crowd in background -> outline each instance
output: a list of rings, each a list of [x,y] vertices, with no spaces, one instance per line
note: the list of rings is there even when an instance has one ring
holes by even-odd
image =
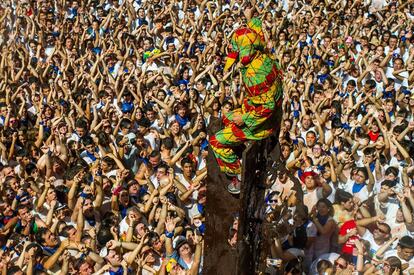
[[[284,116],[280,128],[281,159],[270,166],[264,216],[269,222],[286,223],[288,234],[276,234],[269,249],[268,272],[280,274],[409,274],[414,267],[413,211],[414,207],[413,170],[414,92],[413,34],[414,4],[413,0],[299,1],[221,1],[195,0],[171,1],[149,0],[3,0],[0,4],[0,197],[0,267],[2,274],[198,274],[202,271],[204,247],[206,188],[207,127],[225,113],[240,106],[246,96],[237,70],[222,72],[232,33],[254,16],[262,19],[267,49],[278,61],[284,73]],[[229,246],[236,245],[238,220],[236,216],[229,232]]]
[[[267,263],[270,272],[289,274],[408,274],[414,273],[414,224],[413,220],[414,200],[413,138],[414,124],[414,23],[414,1],[313,1],[303,5],[296,3],[296,9],[281,12],[284,16],[274,18],[270,11],[265,17],[265,23],[270,33],[269,47],[273,50],[285,72],[284,116],[279,135],[281,150],[280,159],[271,165],[268,171],[265,217],[270,222],[285,223],[286,232],[275,235],[272,240]]]

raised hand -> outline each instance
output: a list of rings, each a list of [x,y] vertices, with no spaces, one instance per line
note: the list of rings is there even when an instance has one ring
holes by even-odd
[[[165,227],[168,232],[174,232],[176,225],[176,221],[174,221],[174,219],[170,217],[167,217],[165,224]]]

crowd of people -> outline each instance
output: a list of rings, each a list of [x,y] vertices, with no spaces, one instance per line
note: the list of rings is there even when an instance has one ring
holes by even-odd
[[[284,115],[280,130],[280,159],[273,164],[268,172],[265,217],[270,222],[285,223],[287,230],[273,237],[267,263],[269,272],[281,272],[285,274],[362,274],[414,274],[414,224],[413,220],[414,200],[413,138],[414,126],[414,36],[414,1],[368,1],[313,1],[303,5],[296,3],[292,10],[276,12],[276,19],[270,10],[263,19],[269,31],[269,47],[275,54],[285,72],[284,87]]]
[[[275,234],[270,249],[267,272],[281,274],[408,274],[414,271],[414,196],[412,167],[414,120],[414,39],[413,34],[414,4],[412,0],[284,1],[134,0],[3,0],[0,4],[0,233],[0,268],[4,274],[200,274],[203,266],[204,242],[208,139],[207,127],[228,111],[239,107],[246,96],[237,70],[223,71],[232,33],[254,16],[262,19],[267,51],[277,59],[284,73],[283,118],[280,129],[281,156],[268,171],[265,217],[269,222],[288,224],[288,234]],[[238,218],[229,230],[229,246],[236,245]],[[274,213],[285,208],[282,219]]]

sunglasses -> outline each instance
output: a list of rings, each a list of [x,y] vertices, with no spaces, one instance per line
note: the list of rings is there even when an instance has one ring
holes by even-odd
[[[335,262],[335,265],[341,269],[346,269],[347,267],[347,265],[343,265],[337,262]]]
[[[389,232],[386,232],[378,227],[377,228],[376,227],[374,231],[377,230],[381,233],[384,234],[389,234]]]

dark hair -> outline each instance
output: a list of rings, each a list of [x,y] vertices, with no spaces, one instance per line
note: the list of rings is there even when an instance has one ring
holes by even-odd
[[[382,180],[381,186],[389,186],[387,187],[392,188],[396,186],[396,182],[394,181],[388,180],[384,180],[383,182]]]
[[[117,226],[119,224],[118,217],[112,212],[107,212],[102,216],[101,228],[109,228],[113,226]]]
[[[185,167],[183,166],[188,163],[192,165],[193,165],[193,162],[190,158],[186,157],[182,159],[180,165],[181,163],[181,167]]]
[[[69,237],[69,230],[76,228],[72,225],[68,225],[64,227],[63,228],[60,232],[60,235],[67,238]]]
[[[366,147],[363,151],[364,154],[366,155],[370,155],[375,154],[376,151],[375,148],[369,147],[367,149]]]
[[[398,125],[393,128],[393,132],[396,134],[399,134],[403,132],[407,127],[407,125],[401,124],[402,125]]]
[[[12,179],[16,179],[16,180],[18,179],[14,176],[6,176],[5,181],[4,179],[4,184],[5,186],[9,186],[10,182]]]
[[[18,204],[15,211],[18,212],[18,211],[26,208],[26,209],[30,209],[29,208],[28,206],[23,204],[19,204],[19,206]]]
[[[105,162],[109,165],[108,166],[112,167],[115,166],[116,163],[115,162],[113,159],[107,156],[105,157],[101,160]]]
[[[370,79],[366,81],[366,84],[369,85],[370,89],[372,89],[376,87],[376,84],[375,80],[371,79]]]
[[[168,164],[164,163],[160,163],[157,167],[157,170],[161,168],[162,170],[162,168],[166,170],[167,172],[169,168]]]
[[[352,79],[348,81],[347,85],[349,85],[353,87],[356,87],[356,83],[354,79],[353,81]]]
[[[28,151],[24,148],[21,149],[20,149],[16,152],[15,156],[18,157],[25,157],[29,156],[29,155]]]
[[[389,167],[385,170],[385,175],[387,175],[392,174],[397,177],[399,174],[399,172],[398,168],[391,166]]]
[[[334,108],[339,115],[342,114],[342,109],[341,102],[337,100],[334,100],[333,102],[332,100],[331,107]]]
[[[30,174],[37,169],[37,168],[36,164],[32,163],[30,163],[26,165],[25,170],[28,175],[32,175]]]
[[[137,125],[142,127],[147,128],[151,126],[151,122],[145,117],[144,117],[140,119],[136,122],[137,124]]]
[[[340,118],[336,116],[335,115],[332,119],[331,124],[332,128],[341,128],[342,126],[342,122]]]
[[[157,150],[153,150],[149,155],[149,158],[160,157],[161,157],[161,153]]]
[[[13,275],[19,272],[23,272],[19,266],[13,266],[9,268],[7,268],[7,275]]]
[[[402,248],[407,248],[414,249],[414,239],[412,237],[408,236],[404,236],[399,240],[398,245]]]
[[[234,107],[233,103],[231,101],[227,100],[225,100],[222,104],[222,106],[226,105],[230,105],[231,109],[235,108]]]
[[[78,119],[75,124],[75,128],[82,128],[86,130],[88,128],[87,123],[86,121],[82,119]]]
[[[165,148],[169,150],[173,149],[174,145],[174,142],[172,138],[171,137],[167,137],[161,140],[161,144],[164,145]]]
[[[29,251],[30,249],[35,248],[35,257],[41,257],[43,253],[43,251],[42,247],[38,244],[34,242],[30,243],[26,248],[25,251]]]
[[[45,240],[44,239],[43,237],[45,233],[49,231],[49,229],[48,228],[40,227],[36,233],[35,236],[36,242],[40,243],[38,244],[43,244]]]
[[[353,256],[349,254],[341,254],[339,258],[340,258],[344,259],[347,263],[351,263],[353,260]]]
[[[329,215],[332,216],[333,216],[333,208],[332,204],[329,200],[325,198],[320,198],[322,199],[319,199],[316,205],[319,205],[321,203],[325,204],[329,209]]]
[[[81,266],[85,263],[89,263],[88,262],[86,257],[80,257],[80,258],[76,260],[75,266],[76,270],[79,270]]]
[[[362,172],[364,175],[365,179],[368,179],[368,172],[366,168],[367,167],[357,167],[356,170],[356,172]]]
[[[188,105],[184,102],[181,101],[177,103],[174,108],[174,112],[176,113],[179,111],[177,110],[184,109],[187,111],[188,111]]]
[[[57,199],[60,203],[64,204],[66,203],[69,190],[69,188],[67,186],[63,185],[59,185],[55,187],[54,188],[56,195]]]
[[[159,235],[155,232],[154,231],[150,231],[148,234],[148,236],[147,236],[149,240],[148,243],[149,246],[153,246],[155,242],[156,241],[160,239]]]
[[[108,242],[113,239],[112,232],[111,234],[110,228],[106,227],[101,227],[101,228],[98,232],[97,236],[97,240],[100,246],[105,246],[107,242]]]
[[[130,128],[131,124],[131,121],[128,119],[123,119],[120,124],[120,129],[126,128]]]
[[[82,143],[85,147],[91,145],[95,145],[95,144],[92,138],[88,136],[87,136],[83,138]]]
[[[101,131],[97,133],[98,143],[99,144],[104,146],[108,146],[109,145],[111,141],[109,137],[105,132]]]
[[[398,269],[400,270],[400,273],[398,274],[403,274],[402,271],[402,265],[401,261],[398,257],[394,256],[391,256],[386,259],[386,260],[389,264],[391,268],[390,271],[390,273],[394,274],[395,270]]]
[[[336,202],[340,204],[341,203],[345,203],[349,201],[351,199],[353,199],[353,195],[348,192],[344,191],[345,190],[338,189],[335,195],[336,201]]]

